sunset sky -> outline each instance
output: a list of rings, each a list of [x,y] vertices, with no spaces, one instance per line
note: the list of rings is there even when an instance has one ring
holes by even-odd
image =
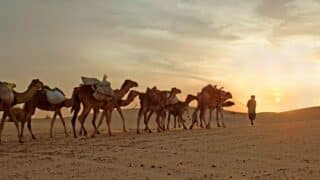
[[[19,91],[24,90],[32,78],[37,77],[52,87],[60,87],[70,96],[73,88],[79,84],[81,75],[101,77],[106,73],[114,88],[118,88],[123,81],[128,78],[137,81],[140,85],[138,90],[144,90],[148,86],[156,85],[162,89],[169,89],[174,86],[182,89],[183,93],[180,97],[184,98],[187,93],[196,93],[206,84],[217,84],[232,92],[235,100],[245,104],[251,94],[257,95],[258,111],[280,111],[309,106],[320,105],[320,0],[179,0],[113,0],[102,1],[72,0],[46,0],[0,0],[0,80],[5,81],[15,81]],[[244,107],[238,104],[232,110],[245,111]]]

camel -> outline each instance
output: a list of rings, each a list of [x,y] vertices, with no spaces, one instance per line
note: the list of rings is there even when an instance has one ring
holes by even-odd
[[[28,127],[30,134],[32,137],[32,139],[36,139],[36,138],[32,131],[31,124],[31,117],[35,114],[36,108],[46,111],[50,111],[54,112],[50,125],[50,138],[54,137],[53,136],[53,128],[57,115],[61,119],[63,127],[64,127],[65,136],[68,136],[67,129],[66,131],[65,121],[61,112],[62,107],[63,108],[70,108],[72,105],[72,99],[67,99],[64,101],[58,104],[52,104],[47,100],[47,96],[45,88],[40,90],[38,90],[31,100],[25,103],[23,108],[27,115],[26,118],[27,118],[26,122],[28,122]],[[23,133],[25,122],[22,123],[21,132],[21,136],[23,136]],[[59,91],[63,94],[64,94],[62,91],[56,88]]]
[[[144,121],[146,126],[144,130],[151,132],[150,128],[148,127],[149,121],[153,113],[156,113],[156,122],[158,126],[157,129],[159,133],[161,130],[165,130],[163,123],[160,119],[164,119],[166,114],[165,110],[165,106],[168,105],[169,101],[173,98],[182,91],[176,88],[172,88],[171,91],[161,91],[159,90],[155,87],[151,88],[153,89],[148,88],[146,92],[147,93],[141,94],[139,96],[140,100],[140,104],[141,106],[138,114],[137,123],[137,134],[140,134],[139,128],[140,124],[141,117],[144,116],[145,121]]]
[[[13,121],[14,122],[18,132],[18,138],[20,143],[23,143],[19,128],[19,125],[12,111],[14,105],[24,103],[30,100],[34,95],[37,91],[37,90],[41,89],[44,85],[39,79],[34,79],[30,84],[25,92],[21,93],[19,93],[13,90],[14,98],[14,102],[5,102],[1,100],[0,101],[0,111],[3,111],[3,114],[0,126],[0,144],[1,142],[1,137],[5,122],[6,117],[9,116]]]
[[[99,129],[103,121],[103,119],[104,117],[109,118],[111,119],[112,113],[113,110],[118,107],[124,107],[129,105],[140,93],[140,92],[133,90],[131,90],[128,95],[127,98],[128,99],[123,100],[121,99],[119,100],[115,103],[110,103],[107,107],[106,105],[105,109],[102,114],[100,118],[100,120],[97,127],[91,137],[92,137],[96,136],[94,135],[99,133]],[[106,119],[106,123],[107,122],[111,120]],[[112,102],[114,102],[113,100]]]
[[[174,104],[167,105],[166,108],[167,110],[168,108],[168,115],[167,130],[169,130],[170,122],[170,118],[172,114],[174,118],[174,128],[176,128],[176,123],[178,119],[179,127],[181,122],[182,124],[184,129],[187,129],[184,123],[185,122],[183,118],[184,113],[187,111],[188,111],[189,105],[192,101],[197,99],[197,97],[192,95],[188,95],[185,100],[186,101],[180,101]]]
[[[99,112],[99,108],[104,110],[106,106],[112,106],[109,104],[116,103],[120,100],[128,93],[130,89],[138,86],[138,83],[135,82],[131,80],[125,80],[120,89],[114,91],[114,96],[109,98],[109,100],[101,101],[98,100],[93,97],[94,92],[91,86],[84,85],[74,88],[73,94],[72,96],[73,100],[72,111],[74,112],[72,120],[73,133],[75,138],[77,137],[75,130],[75,125],[77,117],[81,125],[80,132],[80,136],[82,131],[83,131],[85,136],[87,135],[87,132],[84,126],[85,119],[86,119],[92,108],[94,110],[92,123],[95,130],[95,132],[97,128],[95,123],[96,117]],[[123,131],[127,132],[124,119],[121,109],[119,105],[115,106],[121,117],[123,125]],[[108,127],[108,132],[110,136],[111,134],[110,125],[110,121],[107,121]],[[83,110],[78,118],[78,114],[80,110],[80,104],[84,105],[83,106]]]
[[[16,121],[21,123],[21,132],[22,130],[22,124],[26,122],[27,120],[27,114],[22,108],[18,107],[14,107],[13,109],[12,107],[12,111],[14,118],[10,117],[9,116],[8,122],[14,122],[16,120]],[[15,117],[15,120],[14,119]]]
[[[216,116],[217,126],[220,127],[219,119],[219,115],[221,115],[222,126],[225,128],[226,127],[223,118],[223,114],[222,109],[223,111],[223,105],[227,105],[229,106],[231,104],[224,104],[226,100],[232,98],[232,93],[228,92],[222,90],[223,88],[218,89],[216,86],[209,85],[205,86],[199,94],[198,92],[198,105],[193,114],[193,121],[191,126],[190,127],[191,130],[196,122],[197,124],[197,114],[200,110],[200,125],[203,129],[203,123],[206,124],[205,118],[206,114],[206,112],[209,108],[210,112],[210,118],[208,123],[205,128],[211,128],[212,113],[214,109],[215,111],[216,109]]]

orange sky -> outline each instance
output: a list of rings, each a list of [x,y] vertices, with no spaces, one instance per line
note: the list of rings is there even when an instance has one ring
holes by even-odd
[[[128,78],[138,81],[140,85],[139,90],[144,90],[148,86],[156,85],[165,90],[175,86],[183,90],[182,98],[189,93],[196,93],[205,85],[209,83],[223,86],[232,92],[236,101],[245,104],[251,94],[256,94],[258,103],[258,111],[281,111],[320,104],[320,67],[320,2],[316,0],[252,0],[248,1],[228,0],[224,1],[212,0],[194,1],[190,0],[132,1],[127,0],[121,1],[40,1],[36,0],[24,1],[0,1],[0,70],[1,80],[17,82],[17,90],[23,90],[33,77],[38,77],[52,87],[60,87],[70,96],[73,88],[79,84],[81,75],[101,77],[106,72],[114,88],[118,88],[123,80]],[[245,108],[239,104],[232,109],[244,112]]]

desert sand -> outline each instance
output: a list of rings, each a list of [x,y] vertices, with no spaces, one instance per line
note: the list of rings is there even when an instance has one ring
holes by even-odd
[[[95,138],[83,137],[76,139],[72,138],[70,119],[67,119],[69,137],[65,138],[61,122],[57,119],[54,130],[54,138],[49,139],[49,120],[41,119],[34,119],[33,124],[34,132],[39,139],[32,140],[27,130],[25,131],[24,144],[18,144],[16,134],[13,123],[6,123],[5,129],[3,133],[3,143],[0,147],[0,179],[132,179],[320,179],[320,108],[310,108],[302,110],[283,113],[260,113],[254,127],[250,126],[245,114],[226,113],[226,120],[227,128],[198,129],[190,131],[176,130],[160,133],[143,133],[139,135],[135,134],[136,116],[136,110],[125,110],[125,116],[130,132],[126,133],[121,132],[121,121],[115,112],[112,122],[114,136],[109,137],[106,133],[104,122],[102,133]],[[91,121],[87,119],[86,128],[92,133]]]

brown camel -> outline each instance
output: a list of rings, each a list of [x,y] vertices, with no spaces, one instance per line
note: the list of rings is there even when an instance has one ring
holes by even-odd
[[[12,107],[13,118],[14,116],[15,120],[11,117],[10,116],[8,121],[10,122],[14,122],[16,119],[16,121],[21,123],[21,132],[22,130],[22,124],[26,122],[27,120],[27,114],[22,108],[18,107],[14,107],[13,109]]]
[[[105,107],[105,109],[101,115],[100,120],[96,129],[92,135],[92,137],[93,137],[100,132],[98,131],[103,121],[104,116],[106,119],[106,122],[111,121],[111,119],[112,113],[115,108],[128,106],[131,102],[133,102],[136,97],[140,94],[140,92],[133,90],[131,90],[127,97],[127,99],[123,100],[121,99],[115,102],[116,101],[110,101],[113,103],[109,103],[108,106]],[[110,118],[110,120],[108,119],[107,118]]]
[[[149,121],[153,113],[156,113],[156,122],[158,127],[157,128],[158,132],[165,129],[163,122],[164,117],[165,119],[166,111],[165,106],[178,94],[182,91],[176,88],[172,88],[171,91],[161,91],[159,90],[155,87],[151,88],[153,89],[148,88],[145,94],[140,94],[139,96],[140,100],[140,104],[141,106],[138,114],[137,125],[137,131],[138,135],[140,132],[139,130],[140,120],[143,115],[145,119],[145,126],[146,124],[145,130],[151,132],[150,128],[148,127]]]
[[[75,130],[76,120],[78,116],[78,114],[80,110],[80,104],[84,105],[83,106],[83,110],[78,119],[81,124],[80,132],[80,136],[83,129],[84,135],[87,135],[87,132],[84,126],[85,119],[86,119],[92,108],[94,110],[92,123],[95,130],[95,132],[97,128],[95,123],[96,117],[99,112],[99,109],[106,109],[107,106],[110,106],[110,103],[114,102],[115,103],[119,101],[121,99],[128,93],[131,88],[139,86],[137,85],[139,84],[131,80],[125,80],[120,89],[114,91],[114,96],[109,98],[111,99],[110,100],[102,101],[96,100],[93,96],[94,91],[93,90],[91,86],[83,85],[80,86],[75,88],[72,96],[73,100],[72,111],[74,111],[72,122],[73,132],[75,139],[77,136]],[[123,130],[126,131],[125,123],[122,112],[120,106],[116,106],[116,108],[120,115],[122,119],[123,125]],[[111,135],[110,125],[110,121],[107,121],[109,135]]]
[[[217,126],[220,127],[219,119],[219,115],[221,115],[222,119],[221,119],[223,127],[225,128],[226,127],[223,119],[223,112],[222,112],[225,101],[231,98],[232,98],[232,93],[228,92],[222,90],[223,88],[218,89],[216,86],[209,85],[205,87],[204,87],[200,93],[198,93],[198,105],[193,114],[193,121],[191,126],[190,127],[191,130],[196,122],[197,124],[197,114],[200,110],[200,125],[203,129],[203,124],[206,124],[205,118],[207,110],[209,109],[210,111],[210,118],[208,123],[205,128],[211,128],[212,112],[214,110],[216,110],[216,114]]]
[[[41,110],[54,112],[54,114],[50,124],[50,136],[52,139],[53,135],[53,127],[57,116],[59,116],[62,122],[66,136],[68,136],[68,134],[66,128],[64,119],[62,114],[61,111],[62,108],[70,108],[72,105],[72,99],[67,99],[64,101],[58,104],[52,104],[47,100],[47,96],[46,89],[40,89],[42,90],[38,90],[36,94],[32,97],[32,99],[24,104],[24,108],[23,108],[27,115],[28,128],[31,135],[33,139],[37,139],[36,138],[32,131],[31,124],[31,117],[34,115],[37,108]],[[23,132],[25,123],[23,121],[21,130],[21,134],[23,137]],[[61,90],[56,88],[59,91],[64,95],[64,94]]]
[[[197,99],[197,97],[192,95],[188,95],[185,100],[186,101],[180,101],[174,104],[167,105],[166,108],[167,110],[168,108],[168,115],[167,130],[169,130],[170,122],[170,120],[171,114],[174,118],[174,128],[176,128],[176,127],[177,119],[180,126],[180,124],[182,124],[184,129],[188,129],[187,128],[184,123],[185,122],[183,118],[184,113],[187,111],[188,111],[189,105],[192,101]]]
[[[14,105],[24,103],[30,100],[34,95],[37,91],[39,89],[43,87],[44,86],[42,82],[38,79],[34,79],[30,84],[25,92],[21,93],[19,93],[13,90],[14,96],[14,102],[5,102],[0,100],[0,111],[4,111],[3,114],[0,126],[0,144],[1,142],[1,137],[5,122],[6,117],[9,116],[14,122],[18,132],[18,138],[20,143],[24,142],[22,140],[22,139],[19,128],[19,125],[16,119],[13,114],[12,109],[12,108]]]

